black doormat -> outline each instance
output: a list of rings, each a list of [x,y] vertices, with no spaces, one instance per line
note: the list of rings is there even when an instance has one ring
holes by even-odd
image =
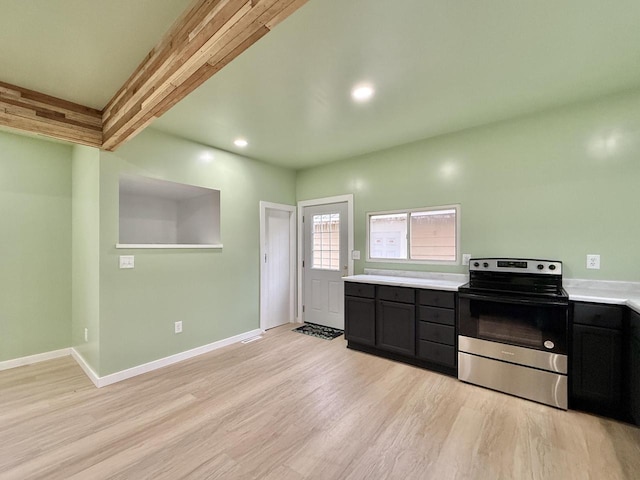
[[[306,323],[306,324],[297,328],[293,329],[293,331],[301,333],[323,339],[327,340],[331,340],[343,334],[343,330],[336,329],[334,328],[311,323]]]

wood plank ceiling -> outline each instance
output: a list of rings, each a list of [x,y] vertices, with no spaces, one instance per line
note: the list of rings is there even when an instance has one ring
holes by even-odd
[[[101,111],[12,85],[0,82],[0,126],[112,151],[134,136],[244,51],[305,3],[308,0],[196,0],[178,19],[156,46],[150,52],[131,76]]]

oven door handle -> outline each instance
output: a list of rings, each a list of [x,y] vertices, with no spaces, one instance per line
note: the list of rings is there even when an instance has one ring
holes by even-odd
[[[535,300],[524,298],[510,298],[498,296],[467,293],[460,293],[457,295],[461,298],[467,298],[473,300],[488,301],[498,303],[503,303],[519,305],[544,306],[548,306],[552,307],[557,306],[565,307],[569,305],[567,301],[563,301],[544,299],[533,299]]]

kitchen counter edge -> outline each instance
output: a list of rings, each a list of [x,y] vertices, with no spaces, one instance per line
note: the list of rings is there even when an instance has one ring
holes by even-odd
[[[359,283],[364,283],[382,285],[416,288],[423,288],[448,291],[457,291],[459,286],[467,282],[422,278],[386,276],[361,274],[343,277],[344,281]]]
[[[447,291],[455,291],[466,282],[451,280],[405,277],[361,274],[343,277],[344,281],[352,282],[414,288],[422,288]],[[618,292],[607,290],[589,289],[570,287],[565,287],[571,301],[575,301],[621,305],[625,305],[640,314],[640,296],[626,292]]]

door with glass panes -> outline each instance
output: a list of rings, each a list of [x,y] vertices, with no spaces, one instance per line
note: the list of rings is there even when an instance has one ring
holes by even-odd
[[[303,215],[304,247],[304,257],[303,272],[304,280],[303,303],[303,321],[340,329],[344,329],[344,287],[342,279],[348,273],[348,254],[347,245],[348,239],[347,202],[304,207]]]

